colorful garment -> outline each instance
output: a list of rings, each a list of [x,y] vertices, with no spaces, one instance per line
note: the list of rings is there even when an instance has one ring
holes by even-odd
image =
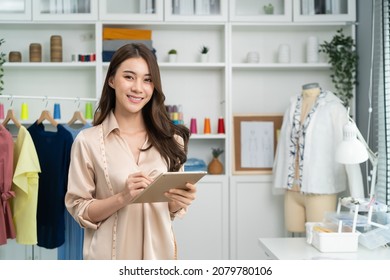
[[[12,206],[13,218],[16,230],[16,240],[18,244],[31,245],[37,244],[37,226],[36,219],[38,196],[39,173],[41,172],[38,156],[31,136],[27,129],[21,125],[14,146],[14,170],[12,190],[15,192],[15,197],[12,201]]]
[[[331,92],[326,90],[324,97],[318,100],[318,104],[315,110],[310,117],[310,121],[305,129],[305,134],[302,134],[303,151],[301,160],[303,163],[300,170],[301,178],[300,191],[309,194],[335,194],[346,190],[348,185],[349,178],[354,176],[351,174],[361,174],[360,165],[351,165],[347,170],[346,165],[336,162],[335,158],[337,145],[343,140],[343,126],[348,123],[348,114],[340,99]],[[292,98],[290,104],[284,115],[283,122],[278,142],[273,169],[273,184],[276,194],[280,190],[288,189],[291,175],[294,170],[294,162],[295,156],[292,152],[292,136],[296,134],[292,131],[300,94]],[[349,184],[350,191],[362,196],[355,197],[364,197],[360,184]]]
[[[303,98],[301,94],[297,98],[296,106],[294,111],[292,125],[290,141],[290,153],[289,160],[291,161],[289,170],[287,186],[288,189],[292,189],[294,185],[300,186],[302,182],[302,174],[304,163],[304,158],[305,142],[307,130],[313,115],[316,110],[321,99],[327,94],[322,90],[314,105],[308,114],[303,123],[301,123],[301,110]],[[299,170],[298,174],[298,178],[296,178],[296,169]],[[298,157],[298,160],[295,159]],[[298,164],[298,166],[294,165]]]
[[[83,247],[84,229],[80,227],[80,226],[70,214],[68,211],[65,211],[65,243],[58,248],[58,260],[83,260]],[[62,126],[69,131],[72,135],[73,139],[75,139],[79,132],[87,128],[92,127],[92,124],[87,123],[79,128],[74,128],[66,124]]]
[[[60,124],[56,126],[57,131],[46,131],[44,124],[35,122],[28,129],[34,142],[38,156],[41,169],[39,181],[37,216],[37,228],[38,246],[50,249],[56,248],[62,245],[65,239],[65,227],[64,214],[65,208],[64,199],[66,191],[70,158],[70,152],[73,140],[72,135]]]
[[[14,239],[16,236],[16,234],[11,212],[10,201],[15,195],[11,188],[13,172],[13,139],[11,133],[0,123],[0,203],[0,245],[6,244],[8,239]]]

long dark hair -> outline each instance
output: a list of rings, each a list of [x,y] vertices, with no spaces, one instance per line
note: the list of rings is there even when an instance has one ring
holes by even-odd
[[[142,109],[142,113],[150,143],[150,146],[145,150],[155,147],[159,152],[166,162],[169,171],[178,171],[187,159],[188,143],[190,134],[189,130],[186,126],[173,124],[169,117],[165,104],[165,96],[162,90],[161,78],[159,69],[155,55],[148,47],[143,44],[132,43],[124,45],[116,51],[111,60],[104,83],[100,100],[95,114],[94,125],[100,125],[113,109],[115,109],[116,101],[115,94],[115,90],[109,86],[109,79],[115,75],[117,70],[122,62],[130,58],[143,58],[148,65],[154,87],[152,98]],[[178,143],[174,137],[176,135],[182,137],[184,141],[184,146]]]

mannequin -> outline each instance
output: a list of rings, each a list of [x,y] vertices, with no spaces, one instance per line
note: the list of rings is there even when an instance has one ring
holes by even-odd
[[[310,83],[302,86],[302,92],[291,100],[291,104],[284,117],[273,170],[275,189],[284,189],[285,224],[287,231],[294,233],[305,233],[305,222],[321,222],[326,212],[336,211],[338,193],[346,190],[348,169],[352,169],[354,174],[361,172],[359,166],[347,168],[334,160],[336,146],[342,138],[342,129],[344,124],[348,122],[346,110],[339,99],[332,93],[321,89],[318,83]],[[354,182],[354,187],[362,190],[354,191],[354,194],[363,195],[363,187],[362,183]]]

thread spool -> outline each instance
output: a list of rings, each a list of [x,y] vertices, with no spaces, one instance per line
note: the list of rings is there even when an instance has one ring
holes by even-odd
[[[21,57],[21,53],[17,51],[11,51],[9,54],[9,62],[21,62],[22,58]]]
[[[85,104],[85,118],[88,120],[94,119],[93,118],[92,105],[93,104],[89,102]]]
[[[53,62],[62,62],[62,37],[58,35],[52,35],[50,39],[50,61]]]
[[[190,126],[190,130],[191,134],[197,134],[197,122],[196,118],[191,118]]]
[[[54,114],[53,118],[56,119],[61,119],[61,112],[60,105],[59,103],[55,103],[54,106]]]
[[[218,120],[218,134],[223,134],[225,133],[225,129],[224,120],[221,116]]]
[[[42,49],[41,44],[37,43],[31,43],[29,47],[29,56],[30,62],[41,62],[42,60]]]
[[[21,120],[28,120],[29,116],[29,112],[27,103],[22,103],[21,112]]]
[[[205,118],[204,121],[204,134],[210,134],[211,132],[210,118]]]

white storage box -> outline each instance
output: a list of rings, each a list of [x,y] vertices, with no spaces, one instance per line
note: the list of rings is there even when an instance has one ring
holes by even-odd
[[[358,248],[359,232],[352,232],[352,228],[345,226],[341,228],[339,233],[338,225],[330,223],[306,223],[307,235],[307,242],[311,244],[321,252],[356,252]]]
[[[375,249],[379,247],[384,246],[388,243],[390,243],[390,224],[386,225],[387,228],[376,228],[372,230],[365,232],[361,233],[359,237],[359,243],[363,245],[365,247],[369,249]]]

